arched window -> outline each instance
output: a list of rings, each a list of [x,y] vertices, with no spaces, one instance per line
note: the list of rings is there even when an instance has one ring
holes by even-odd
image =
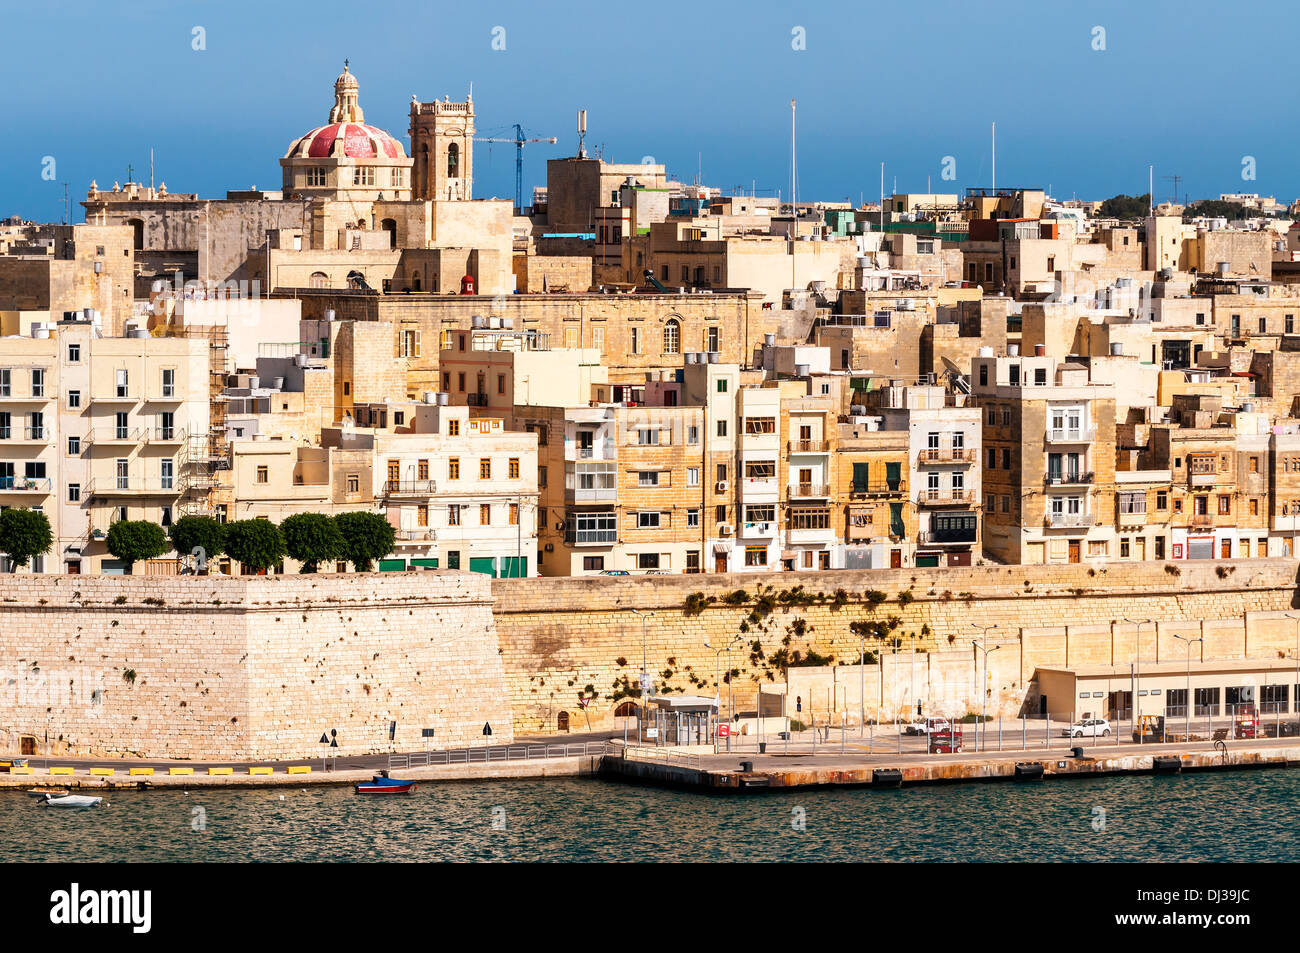
[[[570,714],[566,711],[560,711],[557,717],[557,730],[567,732],[570,730]]]
[[[453,142],[449,144],[447,155],[447,175],[450,179],[459,177],[459,164],[460,154],[459,145]]]
[[[628,701],[620,704],[616,709],[614,713],[614,717],[634,717],[638,714],[635,702]]]
[[[324,288],[328,287],[328,276],[323,272],[314,272],[310,278],[310,287],[315,288]]]
[[[389,248],[397,248],[396,237],[397,224],[394,218],[384,218],[381,223],[381,229],[389,234]]]
[[[663,352],[666,354],[676,354],[680,352],[681,333],[680,324],[676,319],[669,319],[665,325],[663,333]]]
[[[142,250],[144,246],[144,224],[142,220],[138,219],[130,219],[127,224],[131,226],[133,230],[133,246],[135,250]]]

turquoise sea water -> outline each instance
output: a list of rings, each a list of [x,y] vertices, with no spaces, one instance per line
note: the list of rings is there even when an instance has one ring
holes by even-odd
[[[691,861],[1300,861],[1300,771],[1275,770],[1029,783],[966,784],[886,791],[824,790],[731,797],[708,796],[589,780],[424,784],[410,798],[360,798],[346,788],[201,791],[126,791],[109,794],[109,806],[86,811],[37,808],[27,794],[0,791],[0,861],[562,861],[686,860]]]

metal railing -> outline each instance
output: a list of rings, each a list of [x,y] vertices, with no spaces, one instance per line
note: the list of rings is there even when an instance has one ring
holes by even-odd
[[[685,752],[669,748],[644,745],[628,745],[620,751],[616,749],[610,753],[619,755],[627,760],[637,760],[661,762],[680,765],[697,769],[703,769],[702,757],[699,753]]]
[[[31,478],[19,476],[0,476],[0,491],[32,492],[46,494],[51,492],[51,480],[47,478]]]
[[[1045,486],[1091,485],[1095,480],[1095,474],[1091,472],[1068,471],[1063,473],[1051,473],[1045,477]]]
[[[864,494],[868,495],[881,494],[906,494],[907,488],[902,480],[884,480],[880,481],[852,481],[851,492],[855,494]]]
[[[825,484],[809,483],[797,483],[788,485],[788,495],[792,498],[819,498],[828,496],[828,486]]]
[[[917,461],[921,464],[941,464],[970,463],[974,461],[974,450],[970,448],[928,448],[920,450]]]
[[[428,766],[481,763],[498,763],[572,757],[602,756],[612,752],[612,746],[606,742],[585,742],[569,744],[529,744],[452,749],[407,753],[392,753],[388,755],[388,766],[390,770],[397,770]]]
[[[407,496],[431,496],[436,493],[436,480],[387,480],[384,484],[384,494],[390,496],[402,495]]]
[[[1044,524],[1050,528],[1083,528],[1093,526],[1096,520],[1095,514],[1089,513],[1063,513],[1049,513],[1044,516]]]
[[[788,452],[797,453],[821,453],[829,451],[829,445],[828,441],[822,440],[795,440],[787,442],[787,448]],[[772,435],[770,434],[750,434],[753,436]]]
[[[938,505],[969,502],[974,499],[973,492],[964,488],[927,488],[921,490],[918,495],[918,504],[934,504]]]
[[[1080,443],[1093,442],[1096,438],[1096,427],[1087,428],[1070,428],[1048,429],[1046,433],[1046,438],[1049,442],[1062,443]]]

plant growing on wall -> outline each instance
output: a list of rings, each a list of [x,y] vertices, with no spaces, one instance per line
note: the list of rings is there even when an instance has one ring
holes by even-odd
[[[268,520],[252,519],[232,522],[226,525],[225,551],[243,566],[259,571],[266,570],[280,561],[286,553],[285,540],[279,528]]]
[[[151,522],[141,521],[120,520],[111,524],[105,543],[107,551],[118,559],[126,563],[128,572],[132,564],[138,561],[156,558],[167,552],[170,547],[162,527]]]
[[[375,561],[391,553],[396,541],[396,530],[382,515],[363,512],[340,513],[334,520],[343,540],[343,557],[359,571],[369,571]]]
[[[27,565],[31,558],[48,552],[54,542],[48,517],[44,514],[25,508],[9,508],[0,513],[0,550],[8,555],[11,562],[11,571],[16,571],[18,567]]]
[[[300,513],[288,517],[279,526],[284,536],[287,554],[302,564],[301,573],[316,573],[319,562],[329,560],[336,560],[342,556],[345,546],[343,537],[334,519],[320,513]]]
[[[201,549],[204,561],[211,560],[225,551],[225,526],[214,518],[206,516],[185,516],[175,521],[170,529],[170,536],[173,548],[182,556],[190,556],[197,549]]]

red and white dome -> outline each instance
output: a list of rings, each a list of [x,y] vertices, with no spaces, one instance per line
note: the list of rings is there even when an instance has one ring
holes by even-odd
[[[343,157],[356,159],[377,158],[406,158],[402,144],[383,130],[363,123],[345,122],[325,125],[314,129],[296,141],[289,151],[289,156],[314,158]]]

